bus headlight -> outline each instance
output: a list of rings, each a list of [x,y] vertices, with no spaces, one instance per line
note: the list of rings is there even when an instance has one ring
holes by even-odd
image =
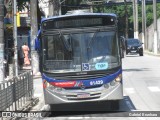
[[[56,92],[60,92],[64,89],[63,88],[55,86],[46,81],[45,84],[46,88],[50,89],[51,90],[58,91]]]
[[[112,86],[115,86],[116,82],[114,79],[111,83],[110,81],[110,85]]]
[[[109,87],[110,86],[106,83],[105,85],[104,83],[104,88],[108,89]]]
[[[120,73],[117,78],[115,80],[116,82],[120,82],[122,78],[122,75]]]
[[[58,87],[54,87],[54,89],[58,92],[60,92],[64,89],[59,87]]]
[[[61,92],[63,89],[63,88],[51,85],[48,87],[51,91],[52,90],[57,92]]]
[[[122,77],[122,75],[120,74],[111,82],[110,83],[111,86],[114,86],[121,81]]]

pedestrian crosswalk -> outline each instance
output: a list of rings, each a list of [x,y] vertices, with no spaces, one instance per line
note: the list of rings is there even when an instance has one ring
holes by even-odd
[[[160,92],[160,88],[156,86],[151,86],[147,88],[152,92]]]
[[[160,92],[160,87],[156,86],[148,86],[147,89],[151,92]],[[136,93],[136,92],[135,88],[130,88],[132,87],[128,88],[124,88],[124,93],[127,94],[132,94]]]

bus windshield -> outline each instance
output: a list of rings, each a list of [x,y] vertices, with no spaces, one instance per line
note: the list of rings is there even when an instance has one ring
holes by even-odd
[[[118,47],[118,43],[116,39],[116,32],[114,31],[94,31],[96,32],[91,32],[71,33],[66,33],[68,34],[62,33],[50,35],[44,35],[43,38],[43,48],[44,54],[43,52],[44,57],[43,64],[44,71],[46,71],[52,73],[59,73],[72,72],[91,71],[95,71],[111,69],[119,66],[120,64],[119,51]]]

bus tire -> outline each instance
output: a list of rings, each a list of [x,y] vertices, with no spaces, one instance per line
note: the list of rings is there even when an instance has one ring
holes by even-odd
[[[111,101],[111,109],[114,110],[119,110],[119,105],[120,101],[118,100],[113,100],[115,101]]]

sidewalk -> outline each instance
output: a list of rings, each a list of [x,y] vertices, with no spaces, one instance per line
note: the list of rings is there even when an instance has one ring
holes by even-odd
[[[145,54],[155,56],[160,57],[160,54],[154,54],[153,52],[147,51],[145,50],[144,52]]]
[[[32,102],[26,106],[27,111],[28,110],[35,111],[39,111],[43,110],[44,106],[45,106],[44,99],[43,89],[42,78],[40,72],[36,73],[38,74],[33,75],[33,93],[34,91],[33,96],[33,102]],[[18,70],[18,74],[21,74],[29,70],[31,70],[31,66],[23,66],[23,68]],[[12,78],[12,76],[8,76],[4,79],[7,80],[8,80]]]
[[[32,107],[30,111],[41,111],[41,110],[44,106],[45,105],[44,101],[43,86],[42,82],[42,78],[38,76],[34,76],[33,82],[34,86],[34,93],[33,98],[37,99],[37,103]]]
[[[31,108],[30,111],[41,111],[41,110],[45,105],[44,100],[43,87],[41,74],[38,72],[37,74],[33,75],[33,92],[34,90],[33,98],[35,99],[35,103],[34,104]],[[23,72],[27,70],[31,70],[31,66],[24,66],[21,71],[23,71]]]
[[[31,66],[24,66],[20,69],[18,69],[18,75],[25,72],[25,71],[30,70],[31,70]],[[8,76],[10,75],[6,76],[5,80],[8,80],[14,77],[12,76]]]

